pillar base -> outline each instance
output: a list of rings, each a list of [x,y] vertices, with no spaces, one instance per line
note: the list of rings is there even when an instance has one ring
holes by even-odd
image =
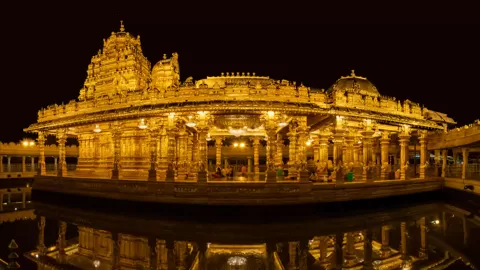
[[[206,183],[208,181],[207,176],[207,172],[203,171],[199,171],[197,174],[197,182],[200,183]]]
[[[148,181],[156,181],[157,179],[157,174],[155,169],[152,170],[151,168],[148,173]]]
[[[57,171],[57,176],[59,177],[63,177],[67,176],[67,172],[61,169]]]
[[[308,182],[309,180],[309,172],[304,170],[303,170],[298,173],[299,177],[299,181],[302,182]]]
[[[175,174],[174,170],[168,170],[166,174],[166,182],[174,182],[175,178]]]
[[[118,180],[119,178],[119,170],[117,169],[113,169],[112,172],[111,179]]]
[[[266,173],[266,182],[276,182],[277,180],[276,176],[277,178],[277,176],[275,172],[269,171],[267,172]]]
[[[345,183],[344,182],[344,178],[345,176],[343,172],[341,171],[336,171],[335,174],[335,179],[336,183],[341,184]]]

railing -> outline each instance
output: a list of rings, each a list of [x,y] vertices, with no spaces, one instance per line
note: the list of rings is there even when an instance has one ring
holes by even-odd
[[[480,164],[467,164],[467,166],[465,176],[466,179],[476,180],[480,180]],[[453,165],[447,166],[446,171],[446,177],[451,178],[462,178],[463,166],[463,165],[459,164],[461,165]]]
[[[12,164],[10,164],[10,170],[8,170],[8,166],[4,163],[4,173],[13,172],[11,173],[19,172],[23,172],[22,164],[16,163]],[[35,164],[32,170],[32,164],[25,164],[25,172],[35,172],[35,173],[39,170],[38,164]],[[55,164],[46,164],[46,171],[49,172],[55,172],[57,167]],[[76,164],[67,164],[67,171],[75,171],[76,169]]]

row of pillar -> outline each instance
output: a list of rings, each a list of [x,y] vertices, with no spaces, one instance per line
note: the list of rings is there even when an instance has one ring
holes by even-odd
[[[3,172],[12,172],[11,169],[11,156],[7,156],[7,164],[6,168],[4,168],[3,159],[4,156],[0,156],[0,173]],[[22,172],[27,172],[26,166],[26,162],[27,158],[26,156],[22,156]],[[30,158],[31,164],[30,171],[33,172],[35,171],[35,157],[31,156]],[[56,162],[56,157],[55,160]]]

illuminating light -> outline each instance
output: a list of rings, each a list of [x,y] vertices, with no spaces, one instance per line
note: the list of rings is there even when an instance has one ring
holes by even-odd
[[[174,118],[175,114],[174,112],[170,113],[169,114],[169,118]]]
[[[285,122],[281,122],[278,124],[280,127],[284,127],[288,125],[289,124]]]
[[[244,146],[245,148],[245,143],[240,143],[239,146],[243,148]]]
[[[24,147],[33,146],[35,145],[35,142],[29,139],[26,139],[21,142]]]
[[[238,147],[239,144],[238,143],[234,143],[233,147],[234,145],[234,147]]]
[[[306,143],[307,146],[310,146],[311,145],[311,141],[309,139]]]
[[[29,145],[28,141],[23,141],[23,145],[26,146],[28,146]]]
[[[101,263],[100,262],[99,260],[94,260],[93,263],[94,267],[97,268],[99,267]]]
[[[97,133],[98,133],[102,131],[99,125],[97,124],[96,124],[94,129],[92,130]]]
[[[230,128],[229,133],[237,137],[245,133],[245,130],[243,129],[231,129]]]
[[[34,257],[39,258],[39,255],[37,254],[34,255],[36,256]]]
[[[192,128],[196,126],[196,123],[192,121],[192,116],[188,116],[189,120],[186,124],[186,126],[191,127],[192,127]]]
[[[270,118],[273,118],[275,114],[274,111],[268,111],[267,113]]]
[[[437,220],[433,220],[431,223],[436,225],[440,224],[440,222],[437,218]]]
[[[247,259],[245,257],[235,256],[233,257],[228,258],[227,263],[228,265],[233,266],[241,266],[246,264]]]
[[[140,121],[140,125],[139,123],[138,128],[142,129],[146,129],[148,127],[145,123],[145,121],[146,120],[142,119]]]

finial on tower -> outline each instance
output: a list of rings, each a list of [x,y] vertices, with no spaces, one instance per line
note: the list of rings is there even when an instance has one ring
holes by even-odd
[[[351,76],[354,77],[355,77],[355,71],[353,70],[351,70]]]
[[[120,32],[124,32],[125,30],[124,23],[123,25],[123,20],[121,20],[120,23]]]
[[[167,58],[166,54],[163,54],[163,59],[166,60]]]

